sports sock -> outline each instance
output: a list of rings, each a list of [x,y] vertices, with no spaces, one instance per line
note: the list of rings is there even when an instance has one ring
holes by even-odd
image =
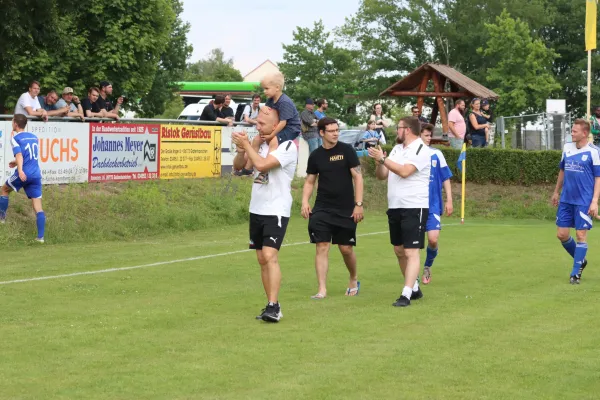
[[[410,287],[406,286],[403,288],[402,295],[403,296],[407,298],[410,299],[412,294],[413,289]]]
[[[574,258],[575,256],[576,244],[573,238],[570,236],[566,241],[562,242],[561,243],[565,250]]]
[[[416,292],[417,291],[419,290],[419,282],[420,281],[416,280],[412,290]]]
[[[426,258],[424,266],[427,267],[431,267],[434,261],[434,260],[438,254],[438,249],[439,248],[433,249],[428,246],[426,250]]]
[[[44,212],[42,211],[41,211],[37,213],[36,218],[38,234],[38,238],[43,238],[45,233],[45,227],[46,217]]]
[[[0,218],[5,218],[6,216],[6,212],[8,208],[9,203],[9,199],[8,196],[0,196]]]
[[[585,259],[587,253],[587,249],[588,249],[587,243],[581,242],[577,242],[574,257],[574,262],[572,271],[571,276],[579,274],[579,270]]]

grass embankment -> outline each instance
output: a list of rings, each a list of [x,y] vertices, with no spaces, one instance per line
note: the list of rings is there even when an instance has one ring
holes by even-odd
[[[44,206],[47,216],[47,227],[46,236],[48,243],[83,242],[98,240],[128,240],[160,234],[193,231],[210,227],[238,224],[247,221],[251,187],[251,179],[225,177],[219,179],[159,181],[96,184],[80,184],[44,187]],[[469,184],[467,188],[466,217],[554,219],[555,212],[549,205],[549,199],[552,189],[550,185],[525,187],[517,187]],[[12,194],[6,225],[0,227],[0,246],[18,243],[29,243],[36,234],[35,219],[29,200],[21,194]],[[387,206],[386,183],[377,181],[369,176],[365,176],[365,201],[367,213],[384,212]],[[303,181],[299,178],[293,182],[294,209],[293,216],[299,216],[300,203]],[[460,185],[453,184],[455,216],[460,216]]]

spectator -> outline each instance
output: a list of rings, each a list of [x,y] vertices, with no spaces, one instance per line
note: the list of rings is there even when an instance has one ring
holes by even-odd
[[[462,144],[463,146],[467,126],[464,117],[465,108],[465,104],[464,100],[457,100],[455,104],[455,108],[451,110],[448,116],[448,122],[450,131],[448,136],[451,147],[457,149],[462,149]]]
[[[492,123],[494,118],[493,111],[490,107],[490,103],[487,99],[483,99],[481,102],[481,107],[483,116],[487,119],[489,123]]]
[[[328,108],[328,103],[326,99],[318,99],[316,103],[318,108],[316,112],[315,110],[315,116],[316,114],[318,120],[322,119],[322,118],[326,117],[326,112]]]
[[[69,107],[68,117],[77,118],[84,120],[84,113],[80,101],[78,97],[74,95],[74,90],[70,87],[65,87],[62,94],[62,97],[56,104],[57,107],[61,108],[66,106]]]
[[[99,97],[99,89],[95,87],[91,87],[88,91],[88,97],[81,102],[81,106],[83,111],[86,118],[104,118],[106,111],[99,108],[97,101]]]
[[[411,112],[413,117],[417,117],[420,123],[425,124],[425,123],[429,123],[429,121],[421,115],[421,111],[419,107],[415,106],[413,108],[412,106]]]
[[[20,114],[40,117],[47,122],[48,116],[47,111],[42,108],[37,97],[40,91],[40,84],[36,81],[32,81],[29,85],[28,92],[23,93],[18,100],[13,114]]]
[[[599,145],[600,143],[600,106],[596,106],[594,110],[594,115],[591,116],[590,120],[591,128],[591,132],[593,136],[593,141],[595,145]]]
[[[231,101],[232,99],[230,94],[226,94],[228,95],[225,95],[224,102],[221,111],[221,117],[225,119],[230,120],[229,121],[228,125],[232,126],[234,121],[234,111],[230,106]]]
[[[373,112],[368,121],[375,121],[376,125],[376,130],[379,134],[379,142],[382,144],[386,144],[384,129],[391,125],[391,121],[384,116],[382,110],[382,106],[380,103],[376,103],[373,107]]]
[[[246,124],[250,125],[255,126],[257,122],[256,119],[258,115],[260,108],[260,104],[261,98],[259,94],[255,94],[252,98],[252,103],[245,107],[243,114],[242,119]]]
[[[108,96],[112,95],[113,91],[112,85],[107,81],[100,82],[100,87],[99,96],[97,102],[98,108],[105,111],[104,116],[106,118],[112,118],[118,120],[120,108],[123,103],[123,98],[121,95],[117,100],[115,107],[109,99],[108,101]]]
[[[367,129],[361,138],[361,142],[363,142],[365,146],[365,149],[375,146],[380,143],[381,134],[377,130],[377,125],[375,120],[369,119],[367,122]]]
[[[46,110],[49,117],[54,116],[63,117],[67,115],[68,111],[68,107],[64,106],[59,108],[57,104],[58,100],[58,95],[55,90],[51,90],[46,96],[38,96],[38,100],[42,108]]]
[[[489,131],[489,125],[486,119],[481,111],[481,102],[479,98],[474,98],[471,103],[471,111],[468,117],[471,129],[470,129],[472,144],[473,147],[485,147],[487,143],[488,139]]]
[[[222,95],[217,95],[214,100],[214,101],[206,105],[200,117],[200,121],[214,121],[218,122],[223,125],[233,126],[233,122],[231,120],[223,118],[221,112],[225,99]]]
[[[322,145],[322,140],[319,134],[318,127],[318,119],[314,111],[314,102],[311,98],[307,98],[305,108],[300,115],[301,120],[302,124],[301,128],[302,132],[302,136],[307,142],[309,146],[309,155],[315,150]]]

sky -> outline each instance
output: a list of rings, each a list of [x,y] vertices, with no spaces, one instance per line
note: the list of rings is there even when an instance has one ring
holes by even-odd
[[[199,0],[183,0],[184,10],[181,18],[191,24],[188,40],[193,46],[194,50],[190,62],[194,62],[204,58],[213,49],[219,47],[224,51],[226,58],[234,58],[234,65],[244,76],[268,59],[276,63],[282,61],[283,55],[282,43],[291,44],[293,40],[293,32],[297,26],[304,27],[312,26],[315,21],[322,19],[326,28],[330,30],[343,24],[345,18],[354,14],[358,9],[360,0],[321,0],[317,2],[309,2],[310,8],[303,1],[281,0],[227,0],[221,1]]]

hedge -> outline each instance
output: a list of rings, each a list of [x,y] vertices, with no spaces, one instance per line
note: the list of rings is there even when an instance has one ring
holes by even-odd
[[[556,182],[561,155],[561,151],[529,151],[508,149],[478,148],[468,148],[466,158],[466,177],[467,181],[478,183],[489,183],[509,185],[528,185],[550,183]],[[461,151],[446,147],[440,147],[442,152],[456,180],[460,180],[461,175],[456,164]],[[383,149],[389,154],[393,146],[387,145]],[[368,171],[374,172],[374,165],[369,165]]]

